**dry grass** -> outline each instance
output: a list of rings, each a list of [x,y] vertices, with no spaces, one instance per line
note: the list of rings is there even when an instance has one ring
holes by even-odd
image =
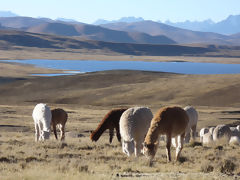
[[[94,129],[101,118],[107,111],[107,109],[98,109],[94,107],[89,108],[79,108],[67,106],[64,108],[69,112],[69,121],[67,124],[67,131],[78,133],[82,135],[81,137],[75,137],[68,134],[65,142],[55,141],[53,134],[50,140],[46,142],[34,143],[34,134],[33,121],[30,115],[20,109],[32,110],[30,106],[20,107],[11,107],[16,110],[14,114],[9,105],[7,113],[2,106],[1,120],[4,117],[8,117],[5,121],[1,121],[1,124],[6,124],[11,118],[15,124],[22,119],[24,125],[28,127],[26,131],[13,132],[10,127],[1,128],[0,139],[0,173],[1,179],[14,179],[17,177],[20,179],[41,179],[45,178],[50,179],[116,179],[120,178],[145,179],[222,179],[229,179],[236,177],[240,174],[240,163],[237,161],[240,156],[240,148],[237,146],[229,146],[222,144],[213,144],[208,147],[201,146],[201,143],[192,142],[184,147],[180,161],[167,163],[167,159],[165,153],[165,145],[162,141],[152,165],[150,166],[148,160],[142,156],[140,158],[128,157],[122,152],[120,143],[114,137],[113,144],[108,144],[108,135],[106,132],[101,139],[96,143],[90,141],[88,130]],[[172,155],[174,160],[175,149],[172,147]],[[92,114],[87,118],[86,112]]]

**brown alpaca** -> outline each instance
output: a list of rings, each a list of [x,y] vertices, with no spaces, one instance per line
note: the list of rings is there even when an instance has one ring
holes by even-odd
[[[114,134],[114,127],[116,130],[117,137],[119,142],[121,142],[121,138],[119,128],[119,124],[120,118],[122,114],[128,108],[120,108],[118,109],[114,109],[110,111],[107,113],[99,124],[95,131],[93,131],[90,137],[92,141],[98,141],[98,140],[103,133],[106,129],[109,129],[109,137],[110,135],[109,141],[111,144]]]
[[[58,139],[57,134],[56,126],[58,125],[58,127],[60,131],[61,140],[64,140],[65,138],[65,125],[67,121],[68,117],[67,112],[62,109],[58,108],[59,109],[55,109],[51,110],[52,114],[52,120],[51,122],[53,129],[54,134],[56,139]]]
[[[185,134],[185,130],[187,127],[189,119],[187,114],[185,110],[179,107],[164,107],[159,110],[155,115],[151,122],[151,124],[147,134],[145,138],[143,152],[151,161],[154,157],[157,151],[159,135],[166,135],[166,141],[167,139],[166,145],[167,157],[168,161],[171,161],[170,146],[171,148],[171,138],[174,137],[178,139],[178,145],[176,149],[176,160],[178,160],[181,151],[183,147],[183,145]]]

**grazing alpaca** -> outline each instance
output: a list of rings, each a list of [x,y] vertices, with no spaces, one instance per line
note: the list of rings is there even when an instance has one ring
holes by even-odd
[[[123,113],[120,119],[120,132],[122,139],[122,148],[123,152],[129,156],[134,152],[136,157],[140,154],[142,148],[142,144],[146,135],[148,129],[150,125],[151,120],[153,117],[152,113],[150,109],[145,107],[133,107],[135,108],[130,108]]]
[[[183,109],[186,111],[189,118],[188,128],[186,130],[185,143],[189,143],[190,139],[190,132],[191,130],[193,140],[195,141],[196,134],[196,130],[198,119],[198,114],[196,110],[194,110],[196,109],[190,106],[187,106]]]
[[[230,141],[229,139],[229,144],[232,145],[240,145],[240,140],[239,136],[231,136]]]
[[[68,117],[67,113],[63,109],[57,108],[59,109],[55,109],[51,110],[52,115],[52,119],[51,126],[52,124],[54,134],[56,139],[58,139],[57,134],[56,126],[58,126],[58,127],[60,131],[61,140],[64,140],[65,138],[65,125],[67,121]]]
[[[203,138],[204,134],[208,133],[209,131],[209,129],[207,128],[202,128],[199,133],[200,138],[200,142],[203,142]]]
[[[207,133],[203,134],[202,139],[202,144],[204,145],[208,145],[212,143],[213,141],[213,137],[211,132],[210,131]]]
[[[171,139],[172,137],[176,137],[178,142],[178,145],[176,149],[176,160],[178,160],[181,151],[183,147],[183,144],[185,135],[185,131],[188,125],[189,119],[187,114],[185,110],[179,107],[164,107],[159,110],[155,115],[151,122],[151,125],[145,138],[143,152],[150,160],[152,160],[157,152],[159,135],[162,134],[162,135],[166,135],[166,143],[167,157],[168,161],[171,161],[170,146],[171,148]]]
[[[225,137],[227,139],[228,143],[231,137],[232,133],[229,127],[228,126],[223,124],[224,125],[220,125],[216,126],[216,127],[213,132],[213,140],[216,141],[220,140],[220,139]]]
[[[123,112],[127,110],[127,108],[120,108],[118,109],[114,109],[110,111],[107,113],[99,124],[95,131],[93,131],[90,137],[92,141],[98,141],[98,140],[103,133],[106,129],[109,129],[109,137],[110,135],[109,141],[111,144],[114,134],[114,127],[116,130],[117,137],[119,142],[121,142],[121,138],[119,128],[119,124],[120,118]]]
[[[215,128],[215,126],[210,128],[209,127],[209,131],[212,135]]]
[[[236,128],[238,127],[230,127],[231,132],[231,136],[236,136],[240,137],[240,133],[238,129]]]
[[[41,103],[36,105],[33,111],[32,116],[34,120],[35,128],[35,141],[43,141],[47,139],[49,139],[50,135],[50,127],[52,115],[49,107],[45,104],[44,104]]]
[[[186,111],[189,118],[189,122],[185,132],[185,143],[189,143],[191,135],[190,136],[190,132],[191,132],[193,140],[195,141],[196,134],[197,134],[196,130],[198,119],[198,114],[196,110],[191,106],[187,106],[183,109]],[[176,148],[178,144],[177,143],[177,138],[172,138],[172,145]]]

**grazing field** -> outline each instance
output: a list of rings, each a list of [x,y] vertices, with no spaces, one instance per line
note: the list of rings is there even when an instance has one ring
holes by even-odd
[[[111,145],[109,139],[108,131],[96,142],[90,142],[90,132],[95,129],[106,113],[113,108],[121,107],[148,106],[154,115],[160,107],[167,105],[178,105],[182,107],[193,105],[199,113],[197,132],[203,127],[214,126],[221,124],[227,124],[235,126],[239,124],[240,112],[239,108],[240,102],[240,75],[186,75],[133,71],[113,71],[89,73],[73,76],[51,77],[29,77],[27,73],[34,73],[40,70],[16,65],[9,68],[8,75],[4,77],[4,72],[0,71],[0,163],[0,179],[106,179],[117,179],[121,178],[144,179],[238,179],[240,174],[240,150],[239,146],[232,146],[226,145],[222,142],[205,147],[198,143],[185,144],[179,161],[167,163],[164,142],[160,142],[159,148],[152,164],[143,156],[138,158],[126,156],[122,151],[121,145],[115,136]],[[62,108],[68,113],[68,120],[66,126],[66,138],[64,142],[56,141],[52,132],[49,142],[34,143],[34,123],[31,115],[35,105],[40,102],[47,103],[51,109]],[[172,147],[173,161],[175,158],[175,151]],[[16,67],[19,71],[14,75]]]
[[[31,116],[32,106],[1,106],[0,115],[1,122],[0,129],[0,165],[1,179],[15,179],[14,177],[22,179],[41,179],[45,178],[52,179],[117,179],[120,177],[125,177],[149,179],[167,179],[171,178],[176,179],[231,179],[238,176],[240,172],[240,164],[238,160],[240,156],[240,150],[238,146],[228,146],[220,144],[213,144],[208,147],[204,147],[199,143],[191,143],[184,146],[180,160],[176,162],[167,163],[165,151],[165,143],[161,141],[159,149],[151,166],[146,158],[142,156],[138,158],[132,157],[128,158],[122,151],[121,145],[115,136],[111,145],[108,141],[109,138],[106,132],[97,143],[91,142],[89,137],[90,131],[95,129],[98,123],[107,111],[107,109],[92,107],[86,107],[82,108],[78,107],[64,106],[60,105],[69,113],[69,120],[66,127],[67,130],[65,142],[56,141],[53,132],[49,141],[36,143],[34,141],[34,130],[33,121]],[[172,148],[173,159],[175,159],[175,150]],[[211,112],[207,113],[210,117]],[[52,107],[57,105],[50,105]],[[200,109],[200,116],[202,112]]]

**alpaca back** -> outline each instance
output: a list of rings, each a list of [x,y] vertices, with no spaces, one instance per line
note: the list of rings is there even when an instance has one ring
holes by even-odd
[[[113,127],[119,129],[119,124],[120,118],[123,113],[123,112],[127,110],[127,108],[117,108],[119,109],[114,109],[110,111],[107,113],[99,124],[97,128],[92,133],[90,137],[92,141],[97,141],[105,130],[110,128]]]
[[[145,139],[145,142],[150,143],[154,143],[158,141],[158,138],[160,134],[165,135],[171,135],[171,137],[174,137],[183,133],[185,133],[185,131],[188,125],[189,119],[187,114],[186,111],[179,107],[164,107],[159,110],[155,115],[151,122],[151,125],[148,131],[147,135]]]
[[[67,112],[62,109],[58,108],[59,109],[55,109],[51,110],[52,116],[52,123],[56,124],[60,124],[65,125],[66,122],[68,117]]]
[[[46,104],[40,103],[41,104],[37,104],[34,109],[32,115],[33,118],[35,123],[42,123],[43,127],[43,131],[50,131],[51,118],[52,118],[51,110],[50,109]]]
[[[134,138],[134,140],[143,139],[145,136],[150,125],[151,120],[153,116],[151,111],[149,108],[143,107],[133,107],[135,108],[130,108],[123,113],[120,119],[120,134],[124,141],[132,141]]]

